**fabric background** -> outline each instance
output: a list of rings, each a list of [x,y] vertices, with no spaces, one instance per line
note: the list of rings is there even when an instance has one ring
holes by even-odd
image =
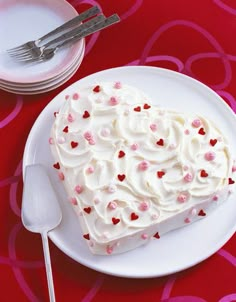
[[[235,41],[236,23],[236,0],[121,0],[117,1],[105,0],[72,0],[68,1],[80,12],[92,5],[98,4],[106,15],[117,12],[121,18],[120,23],[99,33],[94,34],[87,39],[86,52],[82,65],[73,77],[61,87],[45,94],[33,96],[23,96],[11,94],[0,90],[0,193],[0,275],[1,301],[48,301],[48,295],[41,240],[40,236],[29,232],[24,229],[21,222],[22,172],[22,159],[25,143],[30,130],[40,112],[59,92],[72,83],[89,74],[108,68],[131,65],[148,65],[168,68],[191,76],[206,84],[213,89],[236,111],[236,45]],[[89,269],[72,260],[50,242],[53,271],[57,301],[79,301],[86,302],[95,301],[128,302],[135,301],[201,302],[210,301],[225,302],[236,301],[236,239],[235,234],[224,247],[207,260],[185,271],[161,278],[135,280],[108,276]]]

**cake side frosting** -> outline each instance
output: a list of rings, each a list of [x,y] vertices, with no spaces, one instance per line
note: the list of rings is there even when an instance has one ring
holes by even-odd
[[[58,172],[59,177],[64,183],[69,199],[78,215],[84,235],[93,253],[103,254],[120,253],[134,248],[147,242],[152,238],[158,238],[164,233],[190,223],[209,214],[213,209],[226,199],[234,182],[232,175],[233,164],[228,144],[223,135],[210,121],[203,117],[196,115],[189,115],[159,108],[151,104],[151,100],[136,88],[119,83],[104,82],[98,85],[81,88],[73,94],[65,97],[64,105],[56,116],[52,129],[50,140],[51,147],[55,160],[54,167]]]

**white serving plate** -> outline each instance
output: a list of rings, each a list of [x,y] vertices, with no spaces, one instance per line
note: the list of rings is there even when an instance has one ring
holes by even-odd
[[[227,137],[231,146],[233,154],[236,154],[236,142],[235,137],[236,119],[234,113],[216,93],[201,83],[187,76],[169,70],[153,67],[134,66],[130,67],[123,67],[106,70],[88,76],[67,88],[54,98],[42,112],[36,121],[31,131],[26,144],[23,162],[23,171],[28,164],[41,163],[46,167],[55,189],[63,212],[63,219],[59,227],[49,233],[51,240],[66,254],[83,265],[98,271],[117,276],[137,278],[146,278],[162,276],[186,269],[202,261],[212,255],[226,243],[234,233],[236,229],[236,193],[232,193],[229,199],[209,216],[197,222],[164,235],[158,240],[154,240],[147,245],[123,254],[107,256],[95,255],[91,254],[82,236],[77,218],[68,201],[63,187],[52,168],[53,160],[50,151],[48,140],[53,120],[53,113],[59,109],[63,102],[66,94],[71,94],[81,85],[94,84],[104,81],[118,81],[141,88],[150,98],[150,103],[184,112],[194,112],[212,119]]]

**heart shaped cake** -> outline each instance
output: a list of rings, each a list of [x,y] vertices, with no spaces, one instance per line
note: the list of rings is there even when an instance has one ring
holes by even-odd
[[[146,243],[152,239],[159,239],[164,233],[191,223],[210,214],[212,210],[226,200],[234,184],[233,173],[236,169],[233,163],[228,144],[222,133],[207,119],[196,114],[191,115],[155,107],[151,102],[142,92],[135,88],[118,82],[113,83],[105,82],[98,85],[81,87],[71,95],[65,95],[65,101],[59,112],[55,114],[55,119],[49,141],[54,158],[53,166],[65,188],[70,202],[78,215],[82,230],[84,239],[93,253],[106,255],[128,251]]]

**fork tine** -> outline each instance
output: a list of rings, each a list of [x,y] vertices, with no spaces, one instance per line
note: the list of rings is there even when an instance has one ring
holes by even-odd
[[[29,56],[30,55],[30,51],[27,51],[26,49],[26,51],[18,53],[19,52],[15,53],[9,53],[9,56],[13,58],[25,58]]]
[[[20,51],[21,49],[24,50],[24,45],[26,45],[26,43],[25,43],[21,45],[7,50],[8,53],[13,53],[17,51]]]
[[[21,58],[15,58],[15,61],[19,63],[26,63],[40,61],[43,59],[41,57],[35,58],[31,57],[33,56],[29,56],[23,59]]]

